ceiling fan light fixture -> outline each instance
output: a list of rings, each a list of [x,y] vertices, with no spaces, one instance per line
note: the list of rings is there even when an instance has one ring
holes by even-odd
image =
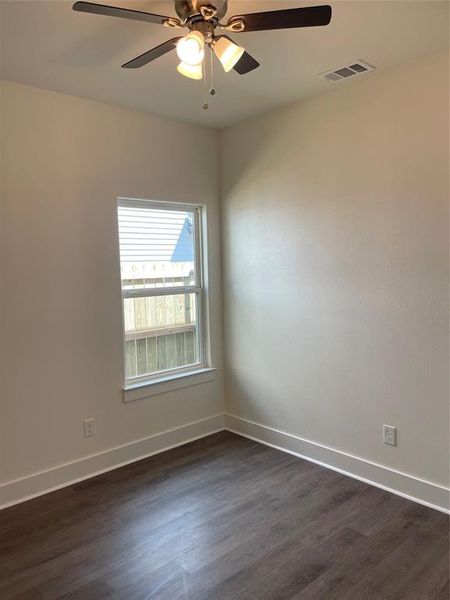
[[[213,48],[214,52],[220,61],[223,67],[225,72],[229,72],[236,64],[242,56],[245,51],[243,48],[233,43],[232,41],[225,37],[219,37],[214,42]]]
[[[205,53],[204,49],[205,43],[205,39],[201,32],[197,31],[193,31],[178,41],[176,49],[178,56],[183,64],[194,66],[201,64],[204,58]]]
[[[226,35],[215,36],[216,28],[237,33],[242,32],[254,32],[324,26],[330,24],[333,8],[329,5],[311,6],[251,13],[231,16],[226,24],[221,22],[227,11],[228,0],[211,0],[212,4],[207,4],[208,0],[175,0],[175,11],[178,17],[161,15],[134,9],[100,4],[83,0],[76,0],[72,7],[74,11],[112,17],[116,17],[160,25],[170,28],[189,28],[189,33],[184,37],[174,37],[130,60],[121,66],[126,69],[135,69],[140,68],[176,49],[180,62],[177,68],[180,73],[192,79],[202,79],[206,44],[216,54],[226,73],[233,69],[240,75],[248,74],[261,65],[249,53],[235,43]],[[216,91],[212,88],[210,92],[212,96]],[[209,107],[206,102],[203,107]]]
[[[186,63],[182,61],[177,67],[177,71],[181,74],[189,78],[197,80],[201,80],[203,77],[202,64],[192,65]]]

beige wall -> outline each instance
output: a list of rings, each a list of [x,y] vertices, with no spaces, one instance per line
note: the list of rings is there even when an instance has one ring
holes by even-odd
[[[217,136],[216,132],[21,85],[4,83],[2,93],[2,118],[3,215],[1,296],[3,301],[1,422],[1,480],[8,481],[222,412],[220,275],[217,174]],[[207,204],[209,219],[209,252],[212,318],[213,361],[220,371],[216,381],[126,404],[122,400],[123,371],[120,278],[116,218],[116,196],[124,196]],[[82,433],[82,419],[95,417],[98,435],[84,440]]]
[[[327,94],[229,129],[221,133],[224,259],[225,337],[227,364],[227,412],[444,486],[448,481],[448,57],[436,56],[337,86]],[[4,82],[2,89],[2,153],[1,324],[0,479],[11,500],[99,469],[184,438],[185,429],[156,443],[141,443],[149,436],[223,411],[217,133],[208,130],[29,87]],[[208,204],[213,362],[219,369],[218,380],[125,404],[122,400],[123,371],[119,264],[116,219],[117,195]],[[383,422],[399,428],[399,446],[393,449],[380,443]],[[82,419],[96,418],[97,436],[82,438]],[[389,486],[421,497],[401,476]],[[132,449],[111,454],[110,462],[94,457],[122,444]],[[362,463],[360,475],[375,480],[367,463]],[[55,479],[50,469],[69,461]],[[359,468],[352,462],[340,466],[351,472]],[[50,476],[27,477],[49,468]],[[187,431],[208,430],[209,423]],[[31,484],[7,484],[17,478]]]
[[[449,421],[448,373],[448,169],[448,56],[438,55],[338,86],[331,92],[223,131],[221,140],[223,212],[225,332],[227,380],[227,412],[443,485],[448,483]],[[399,444],[396,449],[382,444],[381,433],[384,422],[399,427]]]

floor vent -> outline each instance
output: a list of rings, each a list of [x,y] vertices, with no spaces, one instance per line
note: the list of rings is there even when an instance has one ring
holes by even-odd
[[[318,76],[322,78],[328,82],[336,82],[356,76],[371,71],[375,69],[375,67],[364,61],[359,60],[352,63],[333,70],[318,74]]]

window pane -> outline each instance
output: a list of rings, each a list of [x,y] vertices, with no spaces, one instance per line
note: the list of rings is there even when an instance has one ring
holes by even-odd
[[[198,349],[198,338],[196,293],[162,296],[124,299],[125,351],[126,377],[130,378],[195,364],[199,362]]]
[[[121,265],[122,289],[140,289],[195,285],[194,237],[195,220],[193,211],[178,211],[147,208],[132,208],[119,206],[118,211]]]

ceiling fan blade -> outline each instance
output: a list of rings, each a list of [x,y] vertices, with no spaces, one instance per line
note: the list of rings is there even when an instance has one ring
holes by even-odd
[[[245,51],[240,59],[233,68],[237,72],[242,75],[252,71],[260,66],[260,63],[255,60],[250,54]]]
[[[78,1],[73,4],[73,10],[83,12],[108,16],[119,17],[158,24],[162,24],[169,19],[169,17],[158,15],[136,10],[128,9],[93,3],[81,1]]]
[[[292,28],[321,26],[328,25],[331,19],[332,11],[331,6],[326,5],[317,6],[289,9],[247,14],[243,15],[235,15],[230,18],[226,26],[227,28],[237,21],[241,21],[245,24],[241,32],[246,32]],[[236,28],[235,33],[239,32]]]
[[[248,52],[244,51],[243,55],[241,57],[238,62],[234,65],[233,69],[237,72],[242,75],[247,73],[255,69],[260,66],[260,63],[255,60]],[[221,35],[216,38],[223,37],[227,39],[234,44],[236,43],[227,35]]]
[[[175,37],[159,45],[122,65],[123,68],[132,69],[139,68],[160,57],[176,48],[176,44],[181,37]]]

